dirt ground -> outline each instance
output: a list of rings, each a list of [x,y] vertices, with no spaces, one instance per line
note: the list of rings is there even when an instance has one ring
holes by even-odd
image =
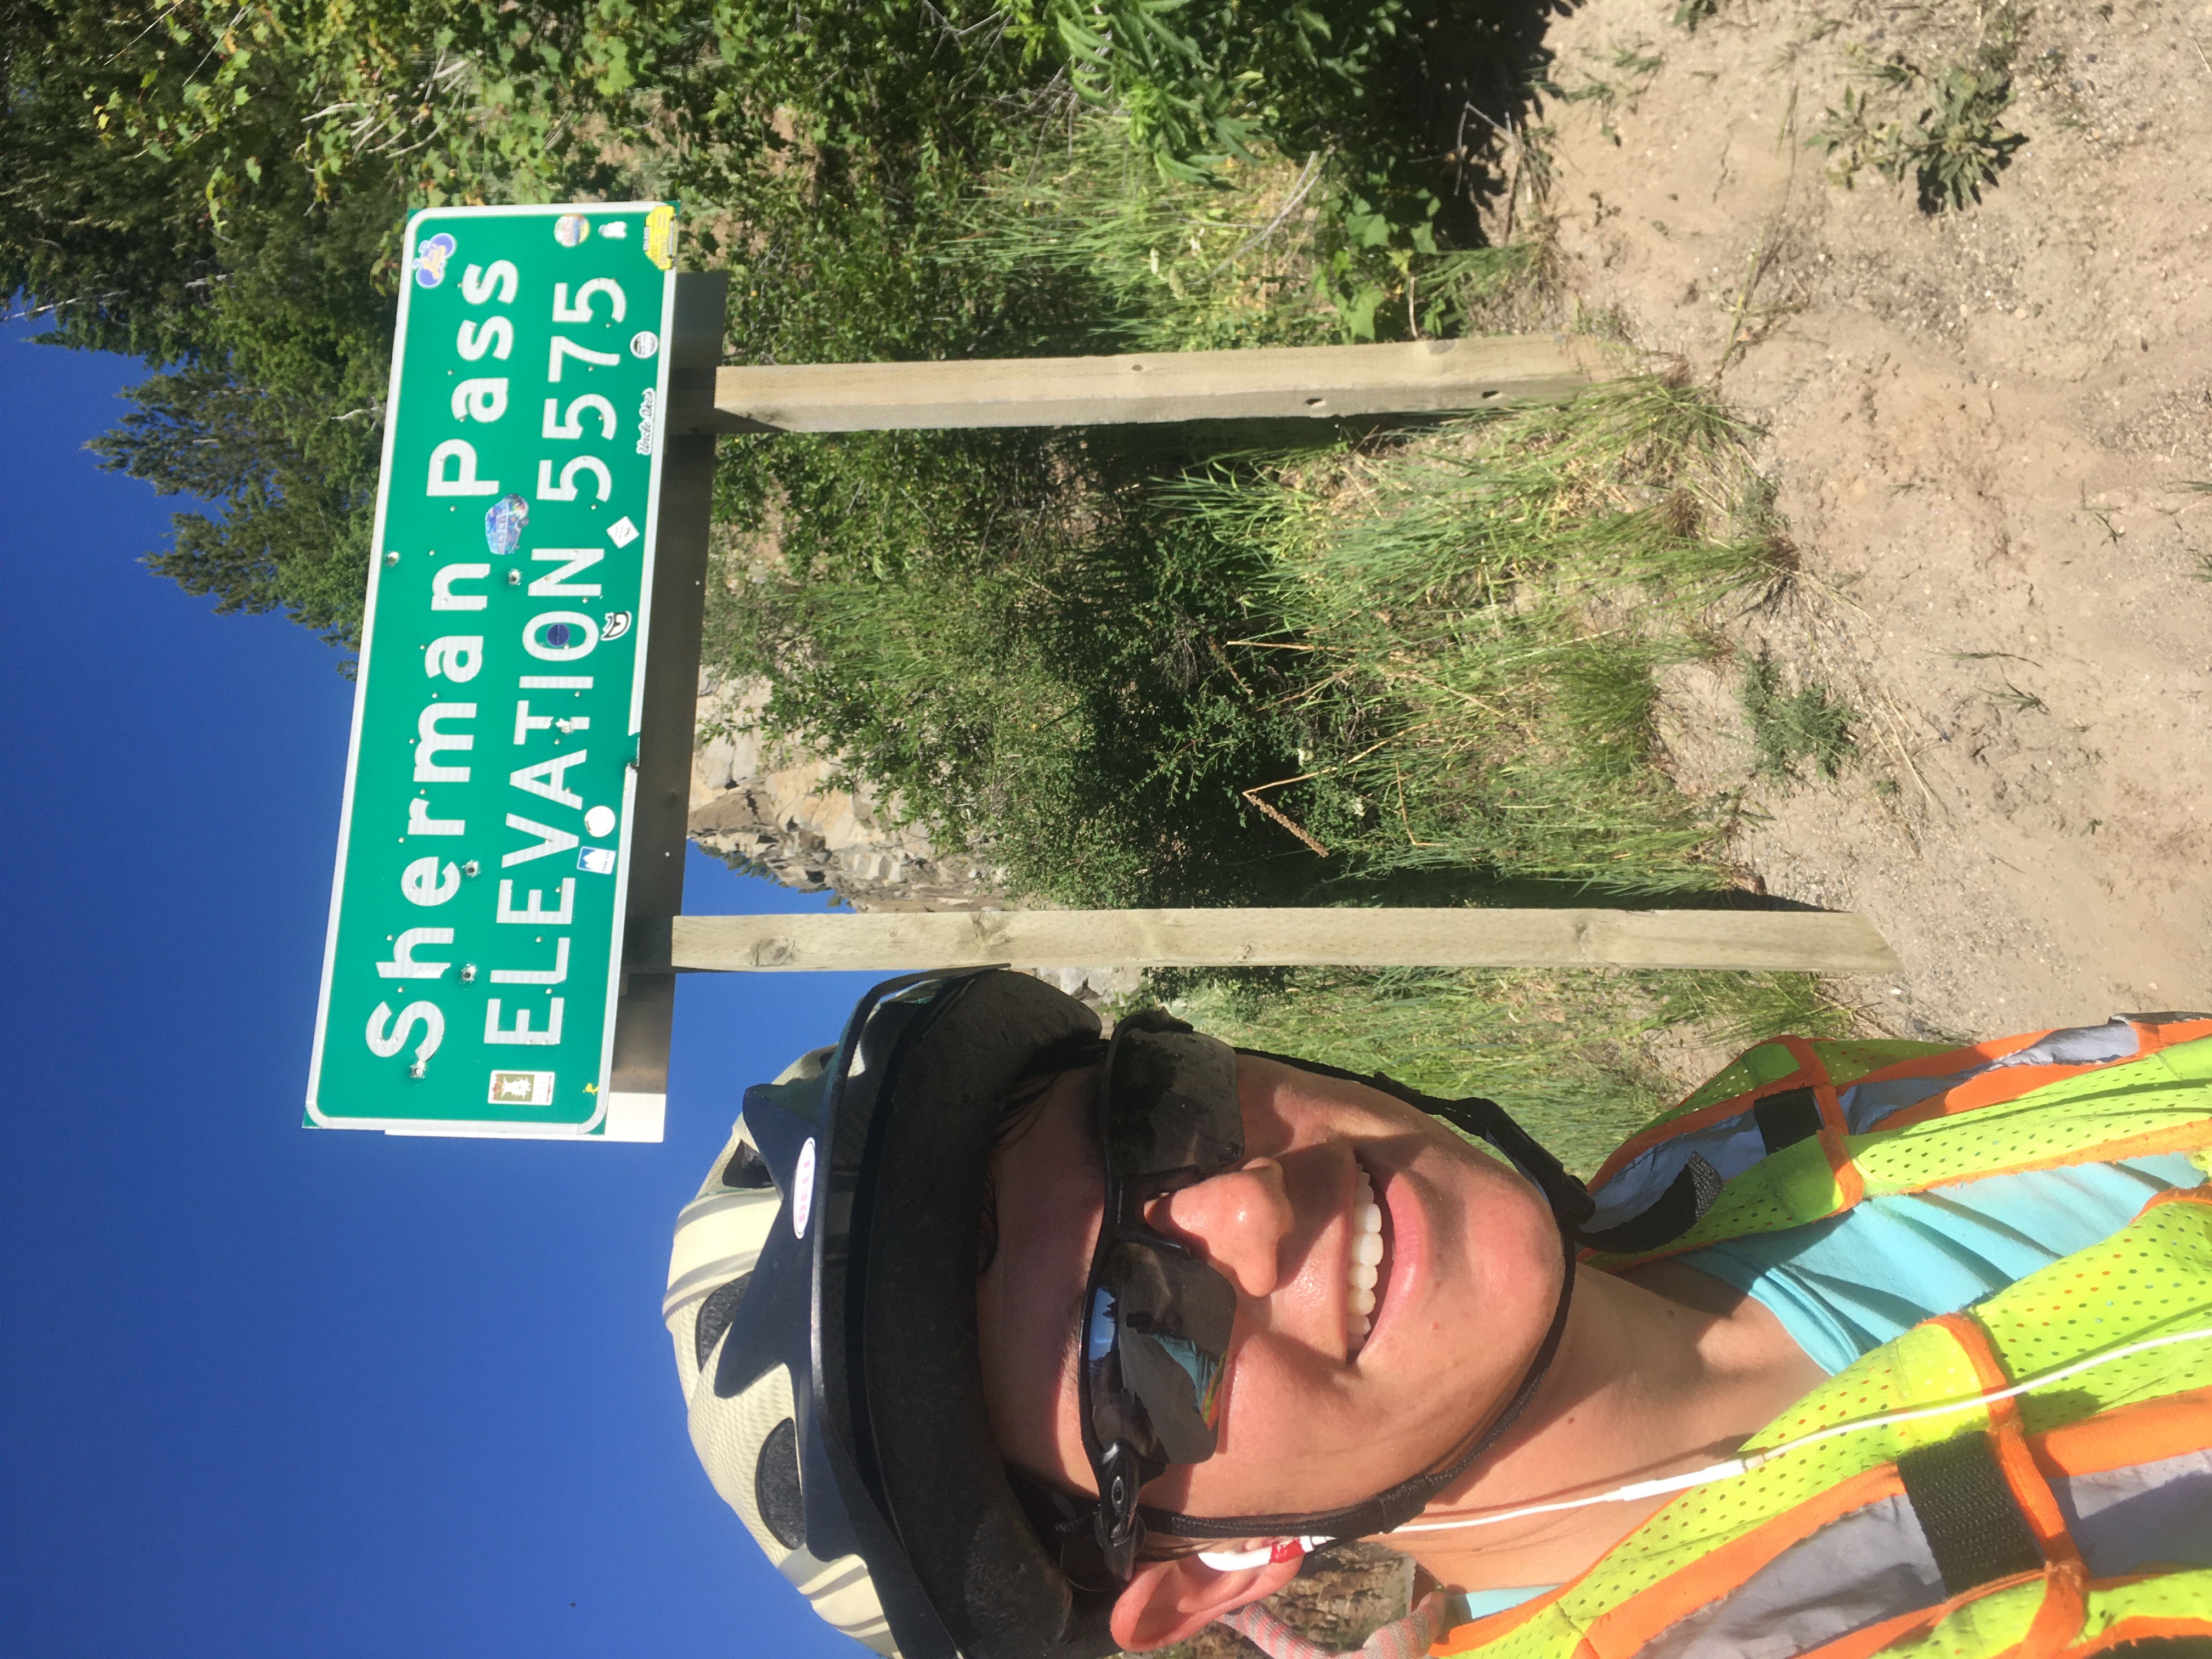
[[[1833,688],[1857,708],[1859,759],[1837,783],[1756,789],[1736,854],[1776,895],[1869,915],[1895,946],[1902,975],[1856,989],[1900,1034],[1995,1032],[2212,1002],[2212,495],[2188,488],[2212,471],[2212,5],[2047,6],[2020,25],[2009,126],[2029,137],[1978,206],[1923,214],[1912,188],[1863,171],[1850,191],[1830,181],[1813,136],[1856,78],[1850,47],[1929,62],[1972,49],[1979,15],[1968,6],[1853,4],[1839,21],[1812,0],[1728,0],[1693,33],[1669,23],[1671,0],[1591,0],[1551,26],[1553,100],[1549,207],[1573,299],[1644,350],[1678,357],[1764,428],[1758,452],[1804,562],[1793,592],[1732,624],[1731,635]],[[1668,682],[1662,725],[1677,777],[1699,793],[1743,787],[1750,767],[1733,668],[1690,667]]]

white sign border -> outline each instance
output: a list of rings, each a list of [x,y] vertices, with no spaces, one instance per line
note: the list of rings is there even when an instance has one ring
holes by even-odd
[[[629,881],[635,841],[635,756],[627,769],[615,897],[615,925],[594,1113],[580,1124],[549,1124],[467,1119],[446,1120],[329,1116],[317,1104],[333,987],[336,950],[369,679],[399,398],[417,239],[424,227],[443,217],[482,218],[647,211],[668,204],[653,201],[425,208],[409,216],[403,241],[401,281],[369,570],[331,899],[305,1107],[310,1127],[375,1130],[398,1135],[515,1139],[659,1140],[659,1133],[608,1133],[615,1019],[623,975],[622,961]],[[662,272],[661,348],[657,355],[653,428],[629,726],[633,740],[640,738],[666,433],[667,390],[676,289],[673,265]]]

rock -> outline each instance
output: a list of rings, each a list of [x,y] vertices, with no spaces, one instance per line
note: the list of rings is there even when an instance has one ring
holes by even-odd
[[[921,827],[900,823],[896,802],[881,802],[867,787],[839,787],[837,760],[777,751],[751,727],[769,694],[764,681],[719,684],[710,672],[701,682],[688,823],[691,841],[734,869],[769,878],[804,893],[831,892],[859,911],[968,911],[1012,908],[1000,871],[984,857],[938,852]],[[1087,1003],[1097,1004],[1134,994],[1141,979],[1138,969],[1110,965],[1038,969],[1036,975]]]
[[[1007,902],[988,861],[963,854],[940,854],[919,827],[898,824],[896,807],[878,802],[869,789],[836,787],[836,760],[771,752],[750,725],[767,700],[767,685],[759,681],[719,685],[711,674],[702,677],[697,717],[702,738],[695,748],[689,823],[691,840],[732,866],[806,892],[830,891],[860,910],[971,910],[1004,908]]]
[[[1350,1542],[1310,1557],[1300,1574],[1262,1604],[1292,1629],[1334,1652],[1355,1652],[1374,1631],[1407,1613],[1411,1605],[1414,1566],[1410,1559],[1383,1547]],[[1158,1652],[1157,1659],[1266,1659],[1261,1650],[1229,1628],[1216,1623],[1185,1643]]]

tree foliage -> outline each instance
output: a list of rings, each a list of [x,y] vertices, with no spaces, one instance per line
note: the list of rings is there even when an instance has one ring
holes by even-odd
[[[165,489],[212,493],[213,513],[183,513],[154,568],[232,609],[283,609],[342,642],[357,629],[403,220],[409,209],[443,203],[681,193],[703,252],[738,268],[734,336],[749,356],[789,360],[1098,349],[1127,323],[1115,293],[1072,263],[1007,252],[972,216],[976,181],[1067,135],[1079,101],[1113,106],[1129,152],[1151,158],[1166,184],[1217,188],[1266,147],[1313,160],[1330,252],[1319,269],[1351,338],[1390,332],[1386,298],[1404,279],[1409,252],[1432,246],[1438,176],[1407,112],[1445,84],[1437,40],[1496,34],[1460,0],[1108,0],[1086,9],[1069,0],[178,0],[150,11],[101,0],[21,0],[0,12],[0,283],[52,322],[50,343],[137,354],[164,373],[131,392],[132,411],[97,445],[106,463]]]

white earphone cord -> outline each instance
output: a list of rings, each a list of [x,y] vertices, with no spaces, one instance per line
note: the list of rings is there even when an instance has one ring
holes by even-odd
[[[1458,1520],[1411,1522],[1394,1529],[1396,1534],[1460,1529],[1614,1502],[1658,1496],[1739,1477],[1786,1453],[1848,1433],[1969,1410],[2024,1394],[2127,1357],[2191,1340],[2212,1338],[2212,1326],[2172,1334],[2128,1345],[2005,1388],[1937,1405],[1837,1424],[1759,1451],[1677,1475],[1630,1484],[1601,1494],[1522,1506]]]

